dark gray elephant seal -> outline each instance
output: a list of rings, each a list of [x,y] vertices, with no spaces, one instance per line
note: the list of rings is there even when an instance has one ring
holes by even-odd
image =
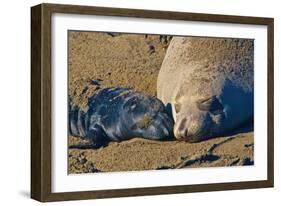
[[[72,146],[83,148],[88,147],[93,148],[102,146],[111,141],[120,141],[129,139],[135,137],[141,137],[154,140],[166,140],[173,137],[173,118],[166,112],[165,107],[161,101],[154,97],[148,96],[130,89],[116,87],[118,88],[106,88],[96,92],[88,99],[88,110],[85,112],[75,105],[70,102],[69,111],[69,133],[74,136],[82,137],[90,141],[89,145],[80,145]]]
[[[160,70],[157,82],[157,97],[164,102],[164,104],[171,108],[175,123],[174,130],[174,134],[177,139],[182,139],[189,142],[195,142],[222,135],[238,128],[244,123],[253,121],[254,105],[254,73],[253,69],[254,65],[254,40],[246,39],[184,37],[174,37],[170,44]]]

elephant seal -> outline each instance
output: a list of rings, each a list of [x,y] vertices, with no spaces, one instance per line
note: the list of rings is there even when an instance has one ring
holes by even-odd
[[[248,39],[212,38],[190,37],[174,37],[171,42],[163,61],[158,77],[157,84],[157,96],[166,106],[171,108],[175,123],[174,130],[175,137],[189,142],[198,142],[209,138],[226,134],[240,127],[248,122],[253,123],[254,103],[254,73],[253,69],[254,65],[254,40]]]
[[[88,100],[88,110],[85,112],[70,101],[69,108],[69,134],[75,136],[81,137],[91,142],[86,145],[74,145],[73,148],[97,148],[111,141],[118,141],[127,140],[134,137],[141,137],[154,140],[166,140],[173,137],[173,118],[169,116],[162,102],[155,97],[147,96],[139,92],[136,92],[130,89],[117,87],[110,88],[105,88],[95,92]]]

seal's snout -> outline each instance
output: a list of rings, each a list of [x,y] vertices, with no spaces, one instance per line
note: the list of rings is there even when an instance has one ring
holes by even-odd
[[[188,130],[187,119],[186,117],[176,122],[176,124],[174,128],[174,133],[176,138],[180,140],[185,140],[188,135],[189,135]]]
[[[173,128],[174,124],[173,120],[170,116],[163,112],[159,112],[156,118],[156,129],[157,127],[160,131],[158,132],[163,134],[161,135],[165,138],[172,138],[174,136],[173,133]]]
[[[182,128],[184,129],[177,130],[177,134],[176,135],[177,139],[182,139],[180,140],[184,139],[185,140],[189,135],[188,133],[188,129],[186,128]]]
[[[203,140],[209,131],[210,125],[211,125],[211,121],[210,116],[206,113],[198,112],[200,113],[194,113],[190,115],[185,115],[178,117],[174,127],[174,132],[176,139],[181,140],[183,140],[189,142],[197,142]]]

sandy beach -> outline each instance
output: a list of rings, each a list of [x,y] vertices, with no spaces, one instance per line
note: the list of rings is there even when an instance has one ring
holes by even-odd
[[[160,41],[159,35],[144,35],[90,32],[78,32],[72,31],[68,33],[69,41],[69,95],[75,104],[79,105],[83,110],[87,111],[87,100],[92,94],[97,89],[115,86],[127,87],[151,96],[156,96],[156,85],[158,73],[160,68],[168,46],[167,42]],[[220,137],[197,143],[189,143],[181,141],[155,141],[143,139],[137,137],[133,139],[119,143],[115,142],[110,142],[107,146],[96,149],[69,149],[69,173],[107,172],[158,169],[176,169],[192,167],[214,167],[231,166],[254,165],[254,137],[253,132],[246,132],[224,137]],[[74,145],[82,141],[80,138],[69,136],[69,145]],[[93,84],[93,80],[98,83]]]

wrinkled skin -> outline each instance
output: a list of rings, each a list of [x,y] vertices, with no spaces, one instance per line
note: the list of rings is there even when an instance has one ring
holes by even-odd
[[[120,141],[129,139],[135,137],[141,137],[154,140],[167,140],[173,138],[173,127],[174,123],[172,117],[169,116],[162,102],[156,98],[145,95],[126,88],[105,88],[93,94],[89,99],[87,112],[84,112],[76,106],[71,103],[69,111],[69,134],[76,136],[83,137],[91,141],[93,144],[86,147],[99,147],[110,141]]]

